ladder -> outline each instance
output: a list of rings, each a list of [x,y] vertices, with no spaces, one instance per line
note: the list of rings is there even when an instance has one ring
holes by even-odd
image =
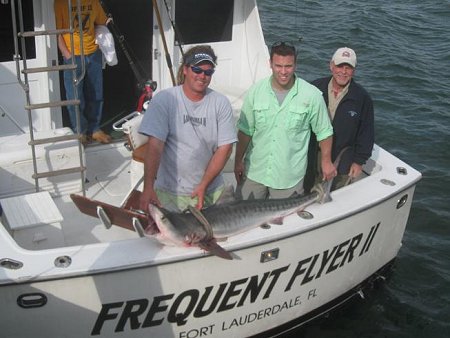
[[[86,168],[83,155],[84,150],[83,148],[80,131],[80,110],[79,108],[80,100],[63,100],[51,102],[37,103],[31,103],[30,89],[28,75],[33,73],[48,72],[73,71],[73,83],[74,97],[78,97],[77,92],[77,85],[81,79],[77,79],[76,69],[76,65],[74,61],[74,40],[73,35],[75,31],[71,19],[69,28],[56,30],[24,31],[22,0],[17,0],[17,18],[16,15],[16,9],[15,0],[11,0],[11,4],[13,31],[15,37],[14,44],[17,79],[25,93],[26,99],[25,109],[28,115],[30,138],[29,144],[31,148],[34,173],[31,177],[34,179],[36,192],[40,192],[39,179],[76,173],[80,173],[81,185],[83,196],[86,194],[85,184],[86,179],[85,174]],[[28,68],[25,39],[40,36],[56,36],[67,33],[70,34],[72,57],[72,64],[64,65],[55,65],[43,67]],[[77,134],[36,139],[33,126],[33,113],[44,108],[62,107],[71,105],[75,106],[77,124],[76,128]],[[59,142],[64,142],[69,140],[78,140],[79,166],[64,169],[52,170],[45,172],[38,172],[36,150],[36,146],[41,145]],[[80,23],[81,21],[81,7],[80,0],[76,0],[78,9],[77,14]],[[72,0],[68,0],[69,19],[71,16]],[[82,53],[82,76],[84,76],[84,56]],[[21,44],[22,57],[19,53],[19,40]],[[82,37],[82,27],[80,27],[79,33]],[[19,21],[19,30],[18,30],[16,17]],[[22,60],[22,68],[19,66]]]

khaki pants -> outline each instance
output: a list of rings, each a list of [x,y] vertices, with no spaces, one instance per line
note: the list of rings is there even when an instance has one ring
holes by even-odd
[[[295,195],[300,195],[304,193],[303,184],[303,179],[299,181],[296,185],[291,188],[285,189],[274,189],[266,186],[260,183],[254,181],[248,178],[244,178],[242,182],[237,186],[236,193],[236,198],[241,200],[254,199],[278,199],[291,197]]]
[[[193,206],[195,207],[198,202],[198,197],[191,198],[191,196],[179,195],[173,194],[163,190],[156,189],[157,196],[163,207],[168,210],[174,212],[182,212],[188,209],[188,206]],[[204,196],[204,208],[215,204],[219,200],[224,190],[223,186],[213,192]]]

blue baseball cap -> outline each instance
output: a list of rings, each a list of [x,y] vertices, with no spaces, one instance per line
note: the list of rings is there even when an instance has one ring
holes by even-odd
[[[213,61],[213,57],[207,53],[196,53],[186,59],[186,64],[191,65],[196,65],[202,62],[208,62],[212,64],[214,66],[216,66],[215,62]]]

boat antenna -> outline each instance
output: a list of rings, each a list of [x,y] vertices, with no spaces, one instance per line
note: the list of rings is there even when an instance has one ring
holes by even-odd
[[[169,7],[166,0],[164,0],[165,7],[167,12],[168,18],[174,31],[175,37],[175,39],[178,43],[178,47],[179,45],[180,52],[184,60],[184,52],[182,46],[184,43],[182,36],[175,22],[172,18],[171,16]]]
[[[169,69],[170,74],[173,86],[177,85],[176,84],[173,68],[165,37],[164,31],[160,14],[159,8],[156,0],[152,0],[153,6],[157,19],[160,32],[163,44],[165,55],[167,65]]]

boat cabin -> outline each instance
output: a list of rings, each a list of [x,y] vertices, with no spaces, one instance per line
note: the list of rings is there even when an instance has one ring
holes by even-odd
[[[210,44],[218,56],[218,66],[212,82],[212,87],[222,90],[233,91],[230,95],[238,108],[239,101],[246,89],[255,81],[268,73],[268,53],[260,28],[259,16],[254,1],[244,0],[157,0],[158,11],[154,12],[152,1],[140,0],[121,1],[117,0],[103,0],[104,9],[111,15],[120,35],[115,35],[115,46],[119,62],[115,67],[106,66],[104,70],[104,112],[103,125],[109,132],[113,122],[135,110],[140,91],[139,81],[156,80],[159,90],[173,85],[166,60],[170,60],[174,74],[177,72],[183,50],[197,44]],[[16,27],[19,32],[19,2],[22,7],[24,31],[49,31],[55,28],[53,1],[34,1],[4,0],[0,5],[1,33],[3,44],[0,54],[0,108],[1,112],[0,135],[13,135],[26,132],[29,128],[27,113],[24,107],[26,98],[17,80],[15,55],[22,60],[26,56],[27,68],[55,65],[62,62],[54,35],[43,35],[24,39],[26,49],[22,50],[22,42],[14,38],[11,9],[11,2],[16,4]],[[31,102],[41,102],[58,101],[65,96],[60,73],[56,72],[29,73]],[[44,130],[60,128],[67,125],[67,119],[59,107],[42,108],[33,118],[33,127],[37,130]],[[167,51],[164,50],[163,37],[167,43]],[[157,12],[161,20],[161,27],[158,26]],[[18,56],[14,49],[18,43]],[[131,61],[126,57],[130,54]],[[75,5],[77,0],[71,0]],[[136,64],[130,67],[130,62]]]
[[[237,116],[245,91],[256,81],[269,73],[268,52],[265,44],[256,4],[254,0],[162,0],[156,1],[132,0],[126,2],[115,0],[102,0],[103,8],[113,19],[113,26],[109,25],[114,36],[118,64],[112,67],[104,65],[104,102],[102,128],[120,142],[124,139],[124,133],[113,129],[113,124],[135,111],[146,80],[153,80],[157,85],[157,90],[173,86],[184,50],[198,44],[210,44],[218,56],[218,65],[210,86],[229,96]],[[61,71],[24,72],[24,68],[31,69],[56,66],[62,63],[56,40],[53,1],[38,1],[6,0],[0,4],[1,33],[5,42],[0,54],[0,135],[3,141],[0,145],[1,156],[0,163],[0,195],[7,196],[34,190],[34,184],[28,163],[36,157],[43,167],[34,172],[76,166],[86,149],[79,149],[74,139],[70,145],[66,141],[63,152],[60,144],[36,145],[35,150],[28,146],[29,139],[57,137],[70,133],[67,110],[64,105],[58,105],[65,97]],[[54,194],[80,189],[76,173],[70,173],[64,177],[42,178],[43,184]],[[27,38],[13,37],[20,35],[21,31],[37,33]],[[80,0],[70,0],[74,6]]]

